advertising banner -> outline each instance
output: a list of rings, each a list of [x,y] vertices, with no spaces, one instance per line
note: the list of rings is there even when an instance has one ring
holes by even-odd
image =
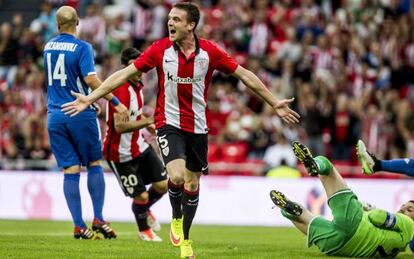
[[[199,207],[194,222],[196,224],[279,226],[290,226],[289,221],[283,218],[270,200],[269,195],[270,190],[275,189],[283,192],[292,200],[299,202],[316,214],[321,214],[330,217],[330,212],[326,202],[326,197],[323,187],[318,178],[278,179],[261,177],[203,176],[201,182]],[[31,219],[72,220],[63,194],[63,173],[57,172],[0,171],[0,219]],[[357,195],[359,199],[392,212],[397,211],[402,203],[414,199],[414,180],[354,179],[347,179],[347,184]],[[105,176],[106,186],[106,193],[104,209],[104,218],[110,221],[126,221],[135,222],[131,209],[131,199],[124,196],[114,175],[106,172]],[[93,210],[86,183],[87,173],[82,173],[80,186],[84,219],[90,221],[93,217]],[[151,208],[156,217],[163,223],[169,223],[171,215],[171,210],[167,194]]]

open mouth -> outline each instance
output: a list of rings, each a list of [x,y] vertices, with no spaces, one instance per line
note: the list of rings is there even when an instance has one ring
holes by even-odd
[[[169,33],[171,34],[169,35],[175,35],[176,31],[175,29],[170,29]]]

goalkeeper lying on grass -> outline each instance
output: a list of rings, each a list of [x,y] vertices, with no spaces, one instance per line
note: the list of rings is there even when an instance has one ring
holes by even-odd
[[[318,175],[325,189],[328,198],[328,204],[331,209],[334,219],[330,221],[320,216],[316,216],[296,203],[289,200],[279,191],[271,191],[270,195],[272,200],[281,210],[282,215],[291,220],[294,225],[308,237],[308,246],[316,245],[320,251],[329,255],[352,257],[394,257],[400,252],[407,250],[414,251],[414,200],[409,201],[401,206],[401,208],[395,215],[377,208],[364,213],[364,207],[357,197],[348,187],[343,179],[327,158],[320,156],[313,158],[311,153],[306,146],[298,142],[293,142],[293,148],[296,156],[304,165],[309,174],[313,176]]]

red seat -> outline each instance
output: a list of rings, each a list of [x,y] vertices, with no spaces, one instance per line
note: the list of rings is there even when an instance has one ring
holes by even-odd
[[[247,158],[248,147],[246,143],[227,143],[222,146],[222,161],[229,162],[237,163],[238,162],[244,162]]]
[[[213,162],[220,161],[220,159],[222,155],[221,149],[220,145],[219,145],[215,143],[209,143],[208,146],[208,160],[209,162]]]

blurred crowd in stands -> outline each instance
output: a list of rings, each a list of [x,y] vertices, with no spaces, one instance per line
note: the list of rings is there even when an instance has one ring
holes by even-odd
[[[308,144],[314,154],[323,154],[335,160],[355,163],[354,145],[360,137],[366,142],[368,149],[382,158],[414,157],[414,12],[411,0],[196,0],[202,10],[202,17],[196,35],[215,41],[235,57],[240,64],[255,72],[278,98],[296,97],[292,108],[302,115],[301,123],[296,126],[285,126],[270,109],[254,96],[236,79],[220,73],[215,74],[208,96],[210,137],[209,161],[236,163],[246,161],[260,161],[268,169],[282,165],[295,166],[297,162],[291,150],[290,142],[298,139]],[[134,46],[143,51],[152,41],[166,36],[166,19],[173,0],[127,0],[109,1],[101,0],[73,1],[47,1],[41,5],[38,17],[27,26],[23,25],[22,14],[16,14],[12,20],[0,25],[0,158],[49,159],[50,155],[46,126],[45,95],[42,50],[43,46],[57,31],[54,21],[56,8],[64,3],[74,6],[81,15],[78,36],[94,45],[97,70],[102,80],[119,68],[119,54],[124,47]],[[157,90],[157,78],[154,70],[144,76],[146,102],[149,110],[153,107]],[[105,131],[104,112],[100,116],[102,130]],[[102,108],[106,102],[100,101]]]

